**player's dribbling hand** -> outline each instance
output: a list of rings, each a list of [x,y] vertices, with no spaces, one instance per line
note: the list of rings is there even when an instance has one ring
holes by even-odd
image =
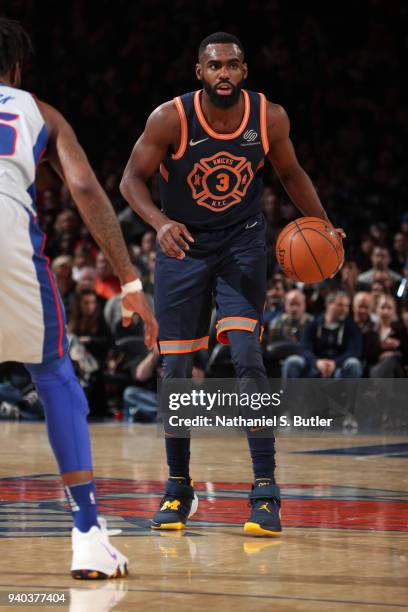
[[[346,238],[346,234],[343,228],[335,228],[335,231],[339,238],[343,240],[344,239]]]
[[[164,224],[158,231],[157,236],[161,248],[165,255],[176,258],[180,260],[185,257],[185,251],[188,251],[190,247],[187,241],[192,243],[195,241],[184,224],[174,221],[170,221]]]
[[[144,341],[146,346],[150,351],[156,345],[158,332],[158,325],[150,305],[143,291],[135,291],[127,294],[122,300],[122,304],[124,308],[140,316],[144,322]],[[122,325],[126,327],[130,326],[132,322],[132,317],[122,316]]]

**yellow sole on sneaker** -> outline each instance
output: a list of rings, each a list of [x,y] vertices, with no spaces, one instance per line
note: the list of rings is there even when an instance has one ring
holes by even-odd
[[[252,522],[246,522],[244,525],[244,532],[250,535],[257,536],[265,536],[276,537],[282,535],[282,531],[273,531],[262,528],[259,524]]]
[[[186,525],[182,522],[176,522],[174,523],[166,523],[158,525],[155,525],[151,524],[151,529],[158,530],[181,530],[185,529]]]

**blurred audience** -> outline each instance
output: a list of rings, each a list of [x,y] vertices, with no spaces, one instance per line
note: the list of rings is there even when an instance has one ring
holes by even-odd
[[[342,292],[328,294],[326,298],[326,306],[325,313],[319,316],[304,328],[300,341],[300,346],[303,354],[290,356],[285,360],[282,370],[283,378],[313,377],[358,378],[362,376],[362,366],[361,362],[362,348],[362,337],[360,329],[349,316],[350,304],[350,299],[346,293]]]
[[[92,415],[102,417],[106,411],[106,399],[103,376],[107,354],[112,341],[109,329],[105,322],[98,297],[93,289],[83,289],[76,293],[72,312],[68,321],[68,332],[70,336],[70,355],[73,361],[81,383],[87,395]]]
[[[384,274],[390,277],[393,284],[399,283],[401,279],[401,275],[393,270],[392,271],[389,267],[391,260],[390,252],[387,247],[378,245],[374,247],[371,257],[372,268],[358,275],[357,281],[361,289],[367,289],[371,283],[378,279],[378,273]]]
[[[111,265],[103,252],[99,251],[96,257],[96,270],[95,291],[98,296],[107,300],[120,293],[120,285],[119,280],[113,273]]]

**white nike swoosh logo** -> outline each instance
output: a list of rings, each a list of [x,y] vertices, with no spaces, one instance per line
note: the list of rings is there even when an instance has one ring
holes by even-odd
[[[249,225],[247,224],[245,227],[245,229],[250,229],[256,226],[258,222],[259,221],[255,221],[253,224]]]
[[[200,140],[196,141],[195,142],[192,138],[189,143],[192,147],[197,145],[209,139],[209,137],[207,137]]]
[[[256,142],[245,143],[241,143],[241,146],[250,146],[259,145],[260,143],[260,141],[256,141]]]

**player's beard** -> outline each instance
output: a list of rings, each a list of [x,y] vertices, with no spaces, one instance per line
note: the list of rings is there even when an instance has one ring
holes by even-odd
[[[238,102],[244,82],[243,78],[236,86],[229,83],[232,86],[233,90],[230,95],[221,95],[216,92],[216,87],[211,86],[203,77],[202,80],[203,88],[209,98],[211,103],[218,108],[227,109],[231,107]]]

